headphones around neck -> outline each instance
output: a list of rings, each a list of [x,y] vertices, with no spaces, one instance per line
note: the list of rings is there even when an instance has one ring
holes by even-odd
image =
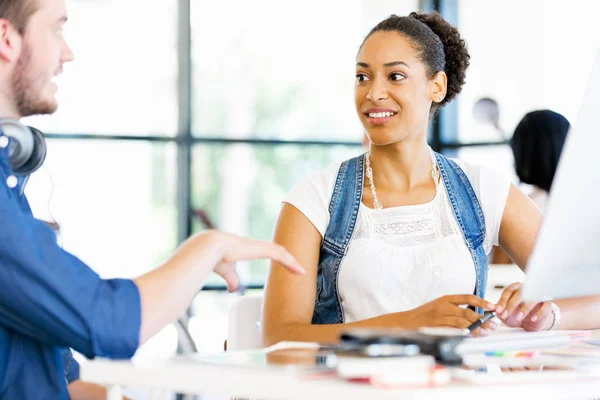
[[[9,161],[14,174],[20,176],[25,176],[31,174],[41,167],[46,157],[46,143],[42,132],[35,128],[23,125],[17,119],[0,118],[0,134],[2,133],[11,139],[9,150]]]

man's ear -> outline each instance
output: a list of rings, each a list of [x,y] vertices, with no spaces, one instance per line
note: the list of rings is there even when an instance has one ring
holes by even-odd
[[[0,18],[0,59],[9,62],[16,62],[20,56],[22,43],[22,37],[8,20]]]
[[[431,101],[438,103],[442,101],[445,97],[447,92],[447,75],[442,71],[438,71],[430,82],[431,82]]]

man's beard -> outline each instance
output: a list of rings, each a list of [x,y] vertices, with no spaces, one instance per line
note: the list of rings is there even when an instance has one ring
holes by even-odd
[[[31,69],[36,67],[31,64],[31,54],[30,47],[25,45],[14,69],[12,80],[12,87],[15,105],[20,116],[24,117],[39,114],[51,114],[56,111],[57,105],[55,101],[48,101],[41,98],[41,93],[44,85],[38,83],[43,82],[41,74],[38,77]]]

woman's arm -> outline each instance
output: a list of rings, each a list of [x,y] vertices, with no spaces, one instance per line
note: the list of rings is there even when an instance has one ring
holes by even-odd
[[[304,275],[291,278],[279,273],[278,268],[271,268],[266,286],[262,321],[263,333],[263,341],[265,345],[270,345],[283,340],[321,342],[326,343],[337,342],[341,329],[347,329],[347,325],[311,325],[316,295],[316,286],[317,272],[322,236],[314,226],[298,209],[288,203],[284,203],[275,230],[274,241],[287,249],[308,272]],[[383,321],[379,321],[380,327],[384,325]]]
[[[321,235],[311,222],[294,206],[284,203],[275,230],[274,241],[287,249],[308,272],[304,275],[281,274],[280,268],[271,268],[266,287],[263,314],[263,344],[269,345],[282,341],[303,341],[327,343],[337,342],[341,331],[355,327],[394,327],[415,328],[423,326],[451,326],[464,328],[479,318],[478,314],[458,306],[466,304],[489,309],[492,305],[472,295],[442,297],[413,310],[395,313],[347,324],[311,325],[316,295],[316,283],[321,241]]]
[[[514,186],[511,186],[502,219],[499,240],[501,246],[523,271],[532,253],[542,222],[542,214],[531,200]],[[497,311],[504,322],[511,326],[521,326],[529,330],[541,330],[550,328],[555,320],[549,302],[539,303],[522,303],[521,298],[521,284],[514,284],[507,288],[498,303]],[[600,296],[589,296],[555,301],[561,311],[560,329],[595,329],[600,328]]]
[[[540,211],[537,207],[529,198],[513,185],[511,185],[502,218],[499,235],[500,246],[517,265],[524,271],[537,239],[538,233],[541,227],[543,217]]]

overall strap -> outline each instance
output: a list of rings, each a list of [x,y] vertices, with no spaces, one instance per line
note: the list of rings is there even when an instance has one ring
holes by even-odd
[[[488,265],[488,261],[484,246],[486,232],[485,221],[480,203],[472,186],[468,178],[460,166],[453,161],[439,154],[435,153],[438,165],[454,214],[463,234],[464,239],[473,259],[476,272],[476,280],[475,295],[484,299],[487,285]],[[484,311],[479,308],[474,308],[480,315]]]
[[[344,322],[344,314],[339,291],[338,282],[340,265],[347,251],[355,226],[362,197],[364,156],[359,156],[342,163],[338,173],[329,207],[330,218],[321,247],[317,276],[317,292],[312,321],[313,324],[332,324]]]
[[[336,180],[333,192],[329,206],[330,220],[324,236],[323,247],[338,254],[345,255],[353,233],[362,197],[362,193],[364,178],[364,155],[359,156],[348,160],[341,164]]]
[[[457,220],[469,248],[475,249],[484,244],[486,230],[484,216],[479,201],[473,188],[468,178],[460,166],[453,161],[436,152],[436,157],[442,178]]]

